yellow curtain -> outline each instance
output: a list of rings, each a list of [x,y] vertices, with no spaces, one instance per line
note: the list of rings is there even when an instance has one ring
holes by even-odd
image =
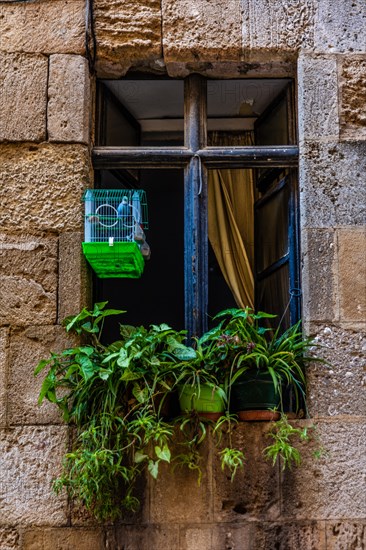
[[[254,307],[254,280],[253,276],[254,258],[254,215],[253,211],[254,199],[254,191],[252,171],[240,169],[230,170],[213,170],[208,172],[208,229],[209,239],[226,282],[231,290],[238,307]],[[212,139],[211,145],[218,146],[252,145],[253,140],[251,132],[246,132],[236,136],[231,134],[218,137],[214,135]]]

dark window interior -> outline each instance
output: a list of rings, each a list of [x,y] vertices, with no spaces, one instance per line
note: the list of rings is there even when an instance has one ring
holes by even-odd
[[[179,170],[140,170],[139,175],[138,187],[146,191],[149,210],[149,229],[147,233],[147,240],[151,249],[151,259],[146,261],[143,276],[139,279],[101,279],[95,278],[96,301],[103,301],[108,300],[112,307],[128,311],[123,318],[123,322],[135,325],[165,322],[178,329],[184,326],[184,300],[183,261],[184,257],[183,236],[183,172]],[[110,185],[111,181],[106,172],[100,185],[102,187]]]

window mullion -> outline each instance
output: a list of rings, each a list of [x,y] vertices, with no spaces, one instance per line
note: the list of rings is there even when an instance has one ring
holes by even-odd
[[[189,336],[198,335],[207,329],[208,280],[207,273],[208,254],[207,233],[207,188],[206,171],[203,167],[200,159],[196,152],[205,147],[207,138],[206,125],[206,81],[198,75],[192,75],[185,80],[185,145],[187,149],[192,151],[194,155],[185,169],[185,204],[184,209],[185,231],[184,239],[185,245],[185,321]]]

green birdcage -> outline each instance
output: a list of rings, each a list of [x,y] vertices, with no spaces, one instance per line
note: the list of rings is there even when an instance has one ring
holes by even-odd
[[[85,205],[85,218],[84,222],[85,234],[85,239],[82,245],[84,255],[99,278],[138,278],[143,274],[145,259],[150,258],[150,248],[146,241],[145,232],[148,228],[147,205],[145,190],[115,189],[110,190],[90,189],[85,191],[83,198]]]

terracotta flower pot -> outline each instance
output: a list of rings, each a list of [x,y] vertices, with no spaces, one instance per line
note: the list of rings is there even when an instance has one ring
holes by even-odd
[[[261,421],[278,419],[271,409],[279,408],[280,402],[280,393],[276,391],[270,374],[253,369],[246,372],[234,383],[231,389],[231,394],[230,407],[233,412],[237,413],[240,420],[250,421],[263,420]]]
[[[240,411],[237,413],[240,421],[275,421],[280,419],[280,413],[269,410],[247,410],[245,411]]]

